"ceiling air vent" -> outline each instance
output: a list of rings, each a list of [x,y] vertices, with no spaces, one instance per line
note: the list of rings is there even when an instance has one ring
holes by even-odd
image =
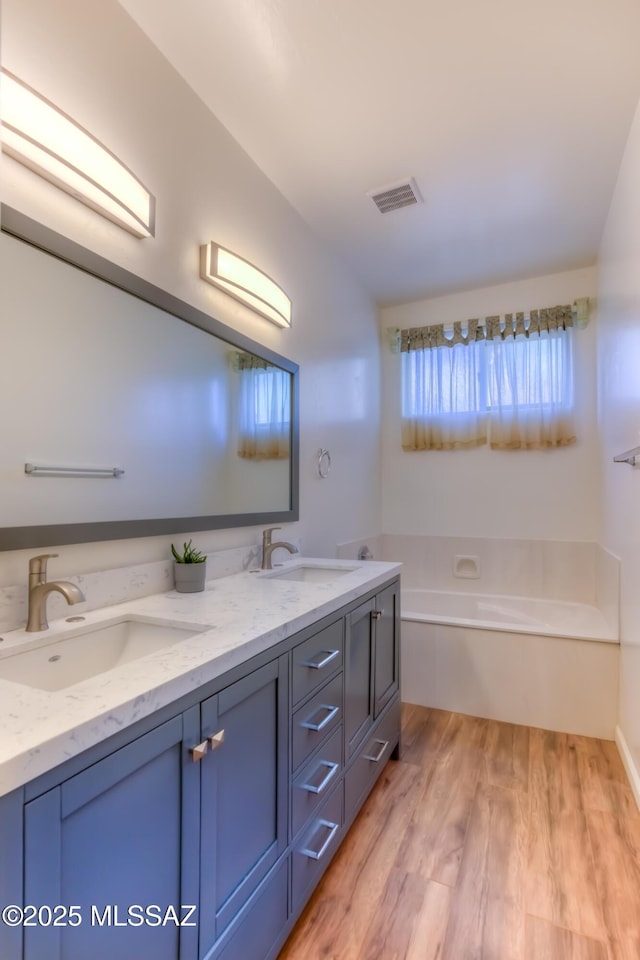
[[[423,202],[422,197],[414,179],[410,179],[375,190],[369,191],[367,195],[371,197],[381,213],[386,213],[399,208]]]

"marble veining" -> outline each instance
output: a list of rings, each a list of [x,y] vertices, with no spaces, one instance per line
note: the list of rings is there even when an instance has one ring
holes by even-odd
[[[129,616],[157,620],[175,626],[185,625],[206,626],[206,630],[178,643],[60,691],[48,692],[0,679],[0,796],[196,689],[380,585],[400,571],[401,564],[372,561],[355,564],[351,561],[297,559],[292,560],[290,566],[305,563],[348,568],[337,579],[319,583],[284,580],[246,571],[207,581],[205,592],[198,594],[179,594],[172,589],[87,612],[77,630]],[[47,634],[26,634],[23,629],[1,634],[0,659],[37,644],[53,643],[74,631],[64,619],[51,620]]]

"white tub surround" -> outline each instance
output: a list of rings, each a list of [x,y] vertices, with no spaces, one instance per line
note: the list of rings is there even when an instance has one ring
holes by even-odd
[[[57,692],[48,692],[0,679],[0,796],[214,679],[378,586],[399,573],[400,565],[396,563],[313,560],[315,566],[344,567],[344,573],[326,582],[305,582],[246,572],[207,582],[205,591],[198,594],[179,594],[172,590],[85,613],[86,621],[76,626],[81,630],[116,619],[130,617],[195,628],[203,631],[174,645]],[[0,660],[36,645],[47,644],[67,635],[71,625],[63,619],[50,621],[50,629],[40,634],[27,634],[23,629],[2,634]],[[298,558],[289,564],[291,570],[305,562]]]
[[[605,588],[601,578],[606,578],[608,595],[615,594],[618,572],[618,560],[593,541],[572,541],[384,534],[381,538],[381,547],[376,556],[381,559],[390,557],[404,563],[403,586],[424,589],[467,592],[471,589],[475,592],[559,600],[597,605],[598,593]],[[477,558],[479,576],[472,586],[454,574],[455,557],[470,556]]]
[[[403,563],[402,638],[403,698],[407,701],[494,719],[613,739],[617,717],[619,645],[619,560],[595,542],[382,534],[378,539],[381,557],[392,556]],[[464,568],[480,575],[473,579],[456,576],[456,559],[460,571],[460,558],[468,558]],[[353,556],[352,545],[344,544],[340,556]]]
[[[601,612],[610,628],[616,636],[620,638],[621,568],[620,557],[598,544],[596,555],[596,589],[595,604]]]
[[[616,724],[619,648],[617,635],[598,608],[583,604],[533,598],[409,589],[402,593],[402,644],[403,698],[410,702],[493,719],[613,740]]]
[[[361,544],[370,544],[376,559],[392,559],[403,563],[403,589],[487,594],[548,601],[553,600],[596,607],[606,621],[607,635],[599,639],[619,636],[620,559],[596,542],[436,536],[400,534],[381,534],[360,540],[338,544],[337,555],[343,559],[356,558]]]
[[[360,539],[352,541],[337,544],[336,549],[336,557],[343,559],[356,559],[361,549],[367,548],[372,555],[373,559],[380,560],[383,556],[383,550],[382,546],[383,540],[382,535],[371,535]]]
[[[429,590],[402,589],[402,616],[405,620],[500,631],[596,641],[618,644],[618,635],[598,608],[589,604],[495,594],[463,593]]]
[[[402,621],[402,688],[405,701],[491,719],[611,740],[614,736],[617,714],[619,647],[616,643],[605,643],[499,630]]]

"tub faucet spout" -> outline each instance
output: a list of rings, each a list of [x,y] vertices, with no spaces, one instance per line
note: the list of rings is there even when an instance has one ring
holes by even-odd
[[[68,604],[75,604],[85,600],[84,594],[77,586],[69,581],[47,581],[47,562],[49,558],[57,557],[59,554],[46,554],[31,558],[29,562],[28,603],[28,618],[25,632],[38,632],[48,629],[48,623],[46,615],[46,601],[51,592],[58,592],[64,596]]]

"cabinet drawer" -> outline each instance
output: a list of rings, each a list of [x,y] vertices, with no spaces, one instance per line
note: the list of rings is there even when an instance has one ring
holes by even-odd
[[[303,832],[294,846],[292,854],[292,907],[294,914],[304,902],[310,889],[316,884],[336,849],[342,835],[343,813],[343,786],[341,782],[335,791],[320,808],[307,829]]]
[[[343,675],[341,673],[328,683],[309,701],[293,715],[292,752],[292,762],[294,771],[326,737],[341,723],[342,717],[343,685]]]
[[[343,620],[338,620],[296,647],[293,651],[293,703],[295,704],[313,691],[341,666],[343,662],[344,626]]]
[[[399,738],[400,724],[400,703],[399,698],[389,709],[379,723],[369,734],[345,776],[345,805],[346,809],[345,822],[349,822],[358,810],[366,794],[383,769]]]
[[[292,835],[294,836],[322,802],[327,794],[335,787],[342,770],[342,728],[341,725],[319,750],[310,762],[306,764],[292,785]]]

